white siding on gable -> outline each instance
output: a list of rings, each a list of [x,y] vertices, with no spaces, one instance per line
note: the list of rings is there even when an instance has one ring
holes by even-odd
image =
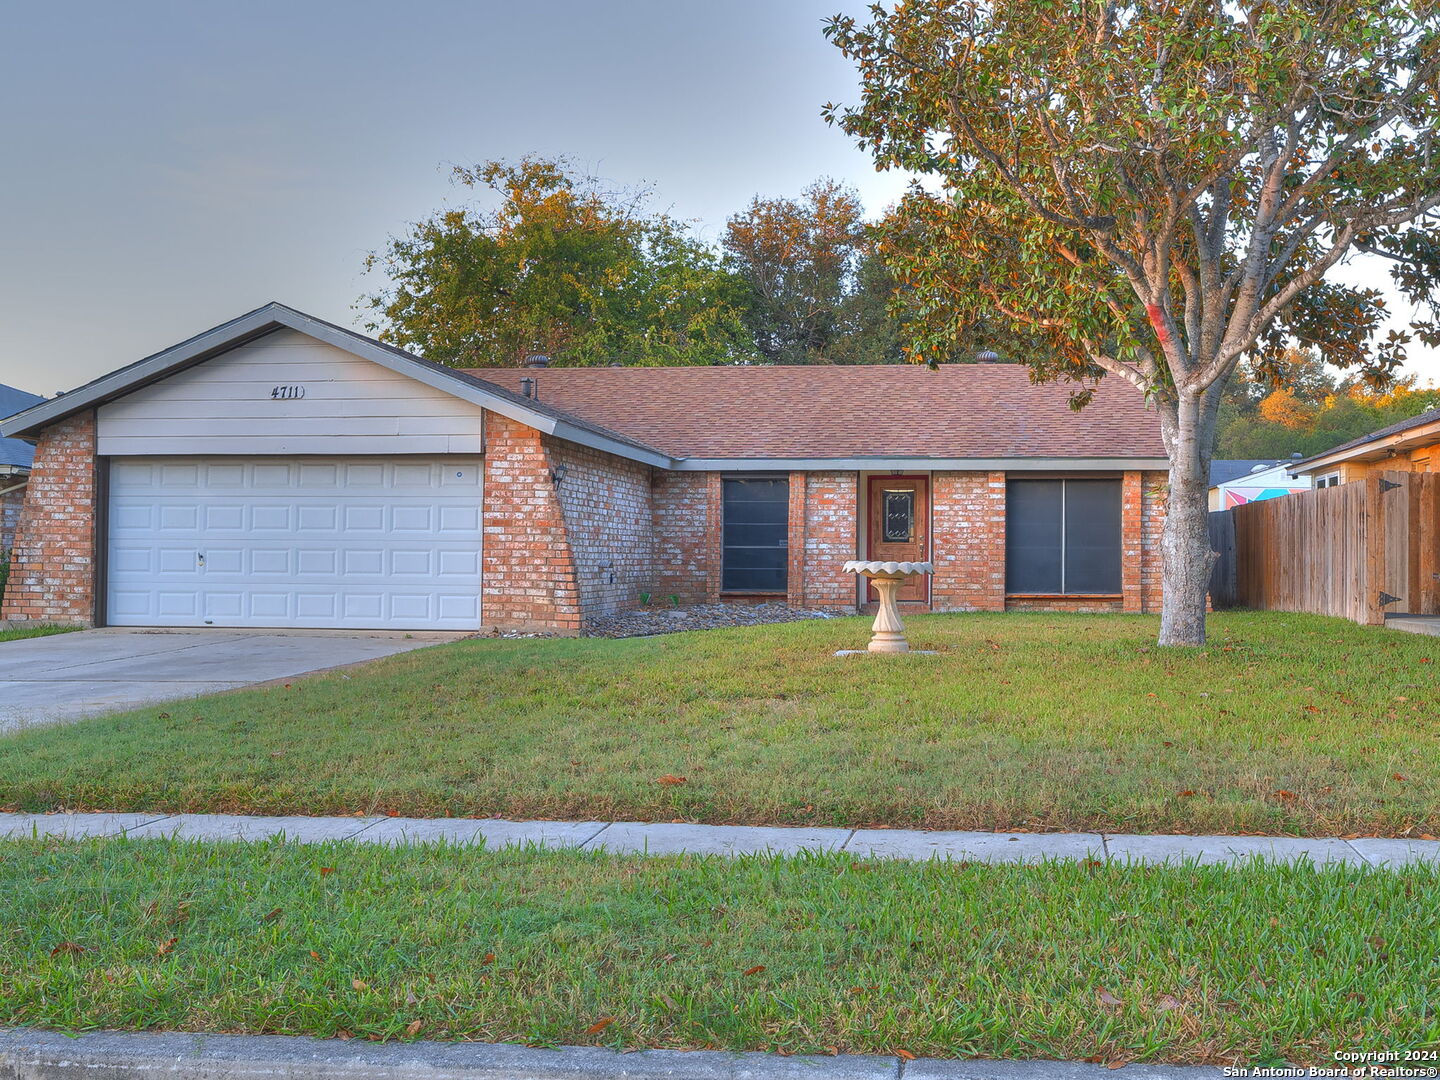
[[[97,452],[107,456],[215,454],[483,454],[482,408],[294,330],[282,329],[100,407],[97,412]],[[302,398],[271,397],[277,387],[304,387]]]

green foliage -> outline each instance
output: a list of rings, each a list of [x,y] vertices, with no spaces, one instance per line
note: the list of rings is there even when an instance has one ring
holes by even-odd
[[[441,211],[418,223],[367,259],[366,269],[385,279],[379,289],[361,300],[382,339],[451,366],[509,366],[538,350],[567,365],[632,364],[668,365],[734,362],[754,355],[742,317],[747,297],[745,284],[682,224],[665,215],[647,211],[648,194],[605,191],[596,178],[572,175],[565,162],[526,158],[515,164],[495,161],[454,171],[454,181],[468,192],[488,192],[499,206],[470,205]]]
[[[1295,424],[1267,419],[1262,405],[1274,396],[1288,391],[1276,391],[1248,408],[1229,402],[1222,407],[1216,456],[1223,458],[1281,458],[1296,453],[1309,457],[1397,422],[1440,407],[1440,389],[1415,389],[1413,376],[1385,394],[1374,394],[1357,385],[1349,385],[1321,393],[1296,397],[1309,407]]]
[[[1265,5],[1097,3],[1093,0],[912,0],[891,10],[875,4],[868,24],[839,15],[826,32],[859,67],[863,98],[855,108],[827,107],[828,116],[872,152],[879,166],[905,168],[938,182],[939,191],[914,185],[885,229],[890,268],[911,293],[908,347],[916,358],[941,358],[980,319],[1004,318],[1017,333],[1039,334],[1053,347],[1033,362],[1042,377],[1078,377],[1109,371],[1143,386],[1161,401],[1203,395],[1249,353],[1261,367],[1277,362],[1295,341],[1318,348],[1330,362],[1380,384],[1404,358],[1405,334],[1376,339],[1386,311],[1378,291],[1326,282],[1324,275],[1346,255],[1367,249],[1397,256],[1396,281],[1413,300],[1433,300],[1440,252],[1429,231],[1431,210],[1440,203],[1440,160],[1434,153],[1438,16],[1432,5],[1379,0],[1340,4],[1317,0]]]
[[[750,299],[745,319],[760,352],[769,362],[787,364],[829,362],[852,363],[898,361],[898,342],[885,312],[894,283],[872,256],[858,193],[831,179],[820,179],[806,188],[799,199],[755,197],[746,211],[729,218],[723,243],[728,263],[748,284]]]

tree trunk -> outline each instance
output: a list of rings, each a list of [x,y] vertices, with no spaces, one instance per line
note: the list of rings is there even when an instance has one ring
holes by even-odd
[[[1210,547],[1208,524],[1209,469],[1214,437],[1215,405],[1209,394],[1198,397],[1182,396],[1178,402],[1161,406],[1162,429],[1170,458],[1168,508],[1161,541],[1163,593],[1159,645],[1198,646],[1206,641],[1206,610],[1209,581],[1216,555]]]

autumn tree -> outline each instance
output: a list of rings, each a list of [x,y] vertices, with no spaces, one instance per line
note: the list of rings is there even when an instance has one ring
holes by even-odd
[[[359,304],[369,315],[368,328],[389,342],[452,366],[507,366],[538,350],[562,364],[710,364],[748,358],[755,353],[742,317],[747,298],[744,281],[721,265],[718,255],[673,218],[649,211],[649,191],[611,191],[594,177],[578,175],[564,162],[531,157],[515,163],[497,161],[452,171],[454,182],[467,194],[485,197],[431,214],[367,258],[366,270],[382,280]]]
[[[922,299],[909,344],[916,359],[941,353],[957,327],[995,313],[1052,341],[1054,356],[1033,362],[1037,378],[1077,380],[1074,405],[1084,406],[1093,376],[1122,378],[1142,390],[1156,407],[1170,463],[1168,511],[1162,541],[1162,645],[1203,644],[1211,554],[1206,527],[1208,470],[1223,391],[1243,359],[1263,370],[1295,344],[1317,348],[1332,364],[1382,383],[1404,358],[1405,332],[1380,333],[1387,314],[1379,291],[1342,285],[1326,275],[1358,251],[1390,259],[1398,287],[1433,312],[1440,251],[1431,231],[1440,191],[1435,145],[1439,16],[1433,3],[1386,0],[905,0],[891,7],[872,5],[867,21],[837,15],[825,32],[858,67],[862,82],[859,104],[827,108],[827,115],[872,152],[878,164],[923,174],[940,190],[911,189],[899,210],[932,240],[891,268]],[[1431,320],[1416,327],[1428,343],[1438,339]]]
[[[887,310],[894,284],[883,263],[873,257],[861,202],[854,189],[830,179],[820,179],[806,188],[799,198],[754,198],[746,210],[729,218],[722,241],[728,263],[747,282],[750,297],[745,320],[762,355],[771,362],[786,364],[825,362],[899,362],[902,352]]]

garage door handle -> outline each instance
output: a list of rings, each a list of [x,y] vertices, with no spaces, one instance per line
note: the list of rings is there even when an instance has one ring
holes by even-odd
[[[202,567],[205,565],[206,557],[203,553],[197,553],[197,564]]]

